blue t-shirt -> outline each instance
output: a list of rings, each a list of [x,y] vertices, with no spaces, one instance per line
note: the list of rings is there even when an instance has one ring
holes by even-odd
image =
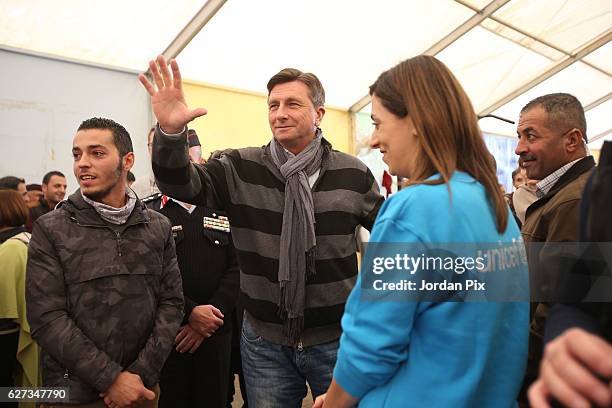
[[[347,302],[342,322],[343,331],[334,376],[343,389],[360,400],[359,407],[511,407],[517,405],[515,401],[522,381],[527,355],[529,310],[528,298],[513,302],[472,301],[468,302],[451,301],[441,302],[420,301],[412,299],[404,301],[364,298],[363,282],[372,272],[364,261],[359,278]],[[437,244],[446,243],[479,243],[522,244],[519,230],[509,210],[507,229],[498,234],[494,214],[483,186],[468,174],[456,171],[450,181],[451,199],[447,184],[411,186],[390,197],[381,208],[370,238],[371,243]],[[512,269],[518,283],[528,280],[526,265]]]

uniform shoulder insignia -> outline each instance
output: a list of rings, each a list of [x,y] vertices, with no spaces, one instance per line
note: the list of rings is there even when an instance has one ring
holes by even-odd
[[[156,193],[152,195],[151,195],[141,199],[141,200],[143,203],[147,203],[161,198],[162,197],[162,193]]]

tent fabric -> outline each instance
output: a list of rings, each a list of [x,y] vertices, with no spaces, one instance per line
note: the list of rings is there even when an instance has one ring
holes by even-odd
[[[218,11],[191,40],[177,57],[185,79],[265,94],[265,85],[270,76],[284,67],[291,66],[317,73],[325,87],[328,105],[348,110],[367,95],[367,89],[379,73],[402,60],[427,51],[435,44],[449,42],[436,55],[452,69],[468,93],[478,113],[490,113],[516,121],[521,107],[533,97],[550,92],[569,92],[575,94],[587,109],[588,131],[592,147],[597,149],[604,140],[612,140],[610,120],[612,115],[612,3],[608,0],[511,0],[507,1],[469,0],[383,0],[376,2],[365,0],[257,0],[227,0]],[[148,59],[164,51],[205,4],[203,0],[96,1],[92,0],[3,0],[0,4],[0,47],[12,48],[128,70],[146,71]],[[485,132],[513,136],[515,128],[497,120],[481,120],[481,126]],[[450,41],[448,35],[463,27],[470,29]],[[478,17],[478,24],[468,25]],[[483,10],[494,10],[486,15]]]

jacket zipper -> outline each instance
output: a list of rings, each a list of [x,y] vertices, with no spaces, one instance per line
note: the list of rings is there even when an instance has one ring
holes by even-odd
[[[116,231],[115,232],[117,240],[118,256],[120,257],[122,256],[121,247],[121,239],[120,232]]]
[[[108,227],[103,225],[83,224],[82,224],[77,221],[75,217],[71,216],[70,218],[80,226],[82,227],[86,227],[105,228],[110,230],[114,232],[116,236],[117,244],[118,256],[122,257],[121,244],[121,236],[119,232],[115,231]],[[131,226],[142,224],[146,224],[148,222],[142,221],[126,226],[125,230]]]

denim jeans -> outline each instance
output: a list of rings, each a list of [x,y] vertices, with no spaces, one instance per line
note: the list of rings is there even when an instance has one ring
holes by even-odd
[[[292,347],[275,344],[267,341],[255,333],[246,316],[243,322],[241,341],[241,354],[248,399],[250,408],[300,408],[303,399],[307,394],[306,382],[310,386],[314,399],[327,391],[332,379],[339,344],[338,340],[322,344],[306,347]]]

